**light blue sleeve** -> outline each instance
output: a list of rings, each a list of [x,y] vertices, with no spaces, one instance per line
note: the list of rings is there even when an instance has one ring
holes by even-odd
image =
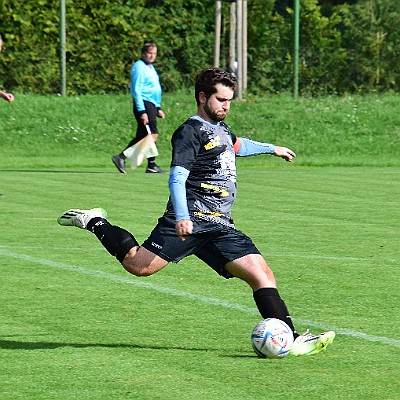
[[[236,155],[241,157],[254,155],[265,154],[274,154],[275,150],[275,146],[272,144],[259,142],[255,141],[245,138],[239,138],[241,146],[237,152]]]
[[[170,195],[176,217],[176,221],[183,220],[183,219],[190,220],[190,217],[187,203],[186,192],[186,181],[189,175],[190,171],[182,167],[178,166],[173,166],[170,170],[169,185]]]
[[[144,64],[140,59],[133,66],[131,71],[130,84],[130,91],[133,98],[138,111],[146,111],[142,95],[143,89],[143,83],[145,75]]]

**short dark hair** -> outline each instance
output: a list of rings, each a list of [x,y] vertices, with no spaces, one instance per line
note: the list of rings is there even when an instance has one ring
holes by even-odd
[[[215,67],[205,69],[198,74],[196,78],[195,85],[195,97],[198,106],[200,104],[199,97],[199,92],[204,92],[207,98],[213,94],[217,92],[216,87],[217,84],[221,84],[235,90],[237,85],[237,81],[235,77],[229,72],[221,68]]]
[[[141,52],[143,55],[143,53],[147,53],[149,49],[154,48],[152,47],[156,47],[157,49],[157,45],[153,42],[145,42],[143,45]]]

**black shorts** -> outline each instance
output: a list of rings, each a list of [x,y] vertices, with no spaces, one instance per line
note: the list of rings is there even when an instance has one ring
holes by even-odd
[[[148,116],[151,133],[158,133],[157,126],[157,113],[158,111],[156,106],[152,103],[148,101],[144,101],[146,112]],[[140,118],[141,114],[137,109],[135,103],[133,105],[133,111],[135,118],[137,122],[136,140],[139,141],[148,134],[146,128],[142,122]]]
[[[214,223],[198,220],[193,220],[193,233],[185,237],[184,241],[180,240],[177,235],[175,229],[175,220],[167,215],[159,218],[158,223],[150,235],[145,241],[142,246],[167,261],[176,263],[185,257],[193,254],[203,261],[223,277],[228,278],[234,277],[224,267],[228,262],[250,254],[260,254],[259,250],[255,246],[251,239],[239,230]]]

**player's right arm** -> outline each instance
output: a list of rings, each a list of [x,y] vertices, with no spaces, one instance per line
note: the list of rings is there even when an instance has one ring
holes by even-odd
[[[190,235],[193,231],[193,224],[190,217],[186,189],[186,182],[202,145],[204,145],[204,134],[207,139],[207,135],[200,131],[201,122],[189,120],[183,124],[174,132],[171,139],[172,149],[172,157],[169,181],[170,196],[175,215],[176,229],[177,234],[181,240],[185,240],[185,235]]]
[[[186,195],[186,181],[189,175],[190,171],[183,167],[179,166],[173,166],[170,171],[169,184],[170,195],[175,214],[176,226],[176,233],[181,240],[185,240],[185,236],[191,234],[193,229],[193,224],[190,218]]]

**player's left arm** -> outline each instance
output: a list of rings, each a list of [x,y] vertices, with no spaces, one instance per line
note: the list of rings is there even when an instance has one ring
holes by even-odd
[[[274,155],[280,157],[284,159],[285,161],[289,162],[293,161],[291,160],[296,157],[296,154],[290,149],[285,147],[279,146],[275,146],[275,148]]]
[[[236,137],[236,141],[234,144],[234,148],[236,155],[242,157],[263,154],[271,154],[280,157],[289,162],[297,155],[290,149],[285,147],[273,145],[273,144],[254,141],[246,138],[242,138]]]

